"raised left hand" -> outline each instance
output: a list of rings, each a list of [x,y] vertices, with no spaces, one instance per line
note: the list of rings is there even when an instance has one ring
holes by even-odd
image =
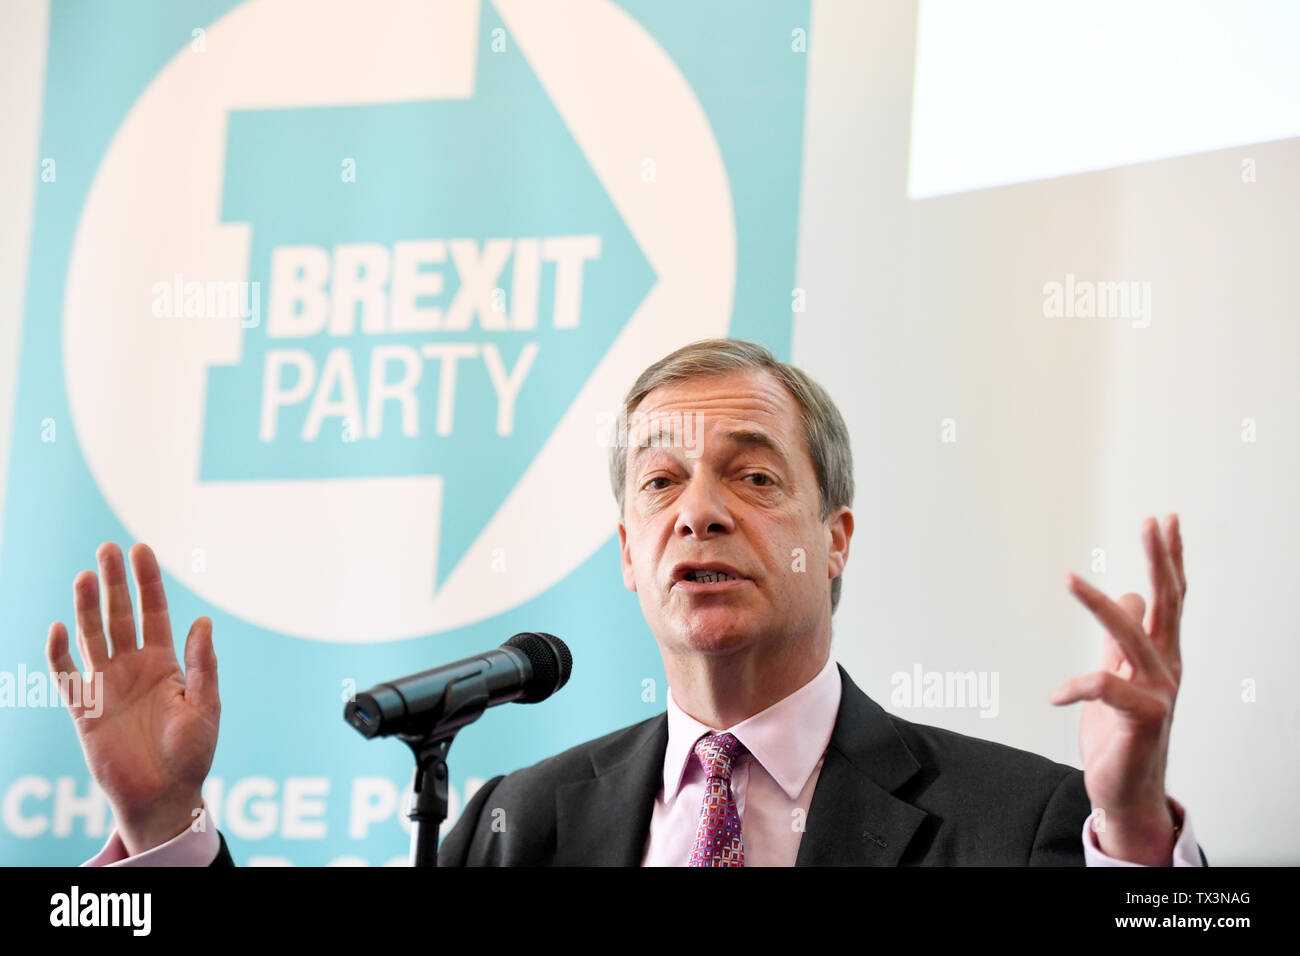
[[[1186,587],[1178,515],[1165,518],[1163,535],[1154,517],[1144,520],[1142,536],[1149,563],[1152,591],[1151,607],[1144,626],[1145,603],[1140,595],[1131,592],[1114,601],[1075,574],[1067,575],[1067,587],[1106,628],[1102,670],[1070,679],[1055,691],[1050,701],[1057,706],[1085,700],[1080,722],[1080,745],[1086,790],[1094,811],[1103,810],[1104,825],[1096,829],[1101,851],[1120,860],[1149,865],[1167,865],[1171,862],[1177,824],[1164,787],[1170,732],[1181,674],[1180,621]]]

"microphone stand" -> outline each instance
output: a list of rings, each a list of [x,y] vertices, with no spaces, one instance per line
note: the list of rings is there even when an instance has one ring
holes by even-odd
[[[459,730],[482,715],[489,701],[489,690],[481,674],[450,683],[446,688],[438,722],[421,734],[402,734],[396,735],[411,747],[416,761],[411,801],[408,811],[411,827],[410,863],[412,867],[436,867],[439,830],[447,815],[449,773],[446,756],[453,739]]]

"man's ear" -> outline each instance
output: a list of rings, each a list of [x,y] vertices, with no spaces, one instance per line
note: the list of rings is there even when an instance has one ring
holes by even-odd
[[[627,589],[634,592],[637,590],[632,562],[629,549],[625,525],[620,521],[618,528],[620,544],[620,550],[624,583]]]
[[[828,577],[832,579],[840,576],[846,566],[849,554],[850,542],[854,528],[854,520],[851,510],[847,507],[842,507],[830,516],[828,524],[829,543],[828,556]]]

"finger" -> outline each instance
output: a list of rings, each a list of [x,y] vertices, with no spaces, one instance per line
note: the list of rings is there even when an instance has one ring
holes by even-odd
[[[114,543],[106,542],[97,550],[97,557],[101,577],[107,600],[107,627],[113,655],[129,652],[138,648],[134,614],[128,586],[125,564],[120,548]]]
[[[1175,513],[1166,517],[1165,533],[1179,586],[1181,596],[1185,596],[1187,588],[1186,578],[1183,563],[1183,546],[1179,516]]]
[[[1100,701],[1137,719],[1154,719],[1163,713],[1163,707],[1159,699],[1132,682],[1106,671],[1099,671],[1070,679],[1054,691],[1050,699],[1053,705],[1062,706],[1081,701]]]
[[[212,640],[212,622],[207,616],[198,618],[192,625],[187,638],[184,652],[185,666],[186,697],[202,710],[218,714],[220,710],[217,676],[217,662]]]
[[[1178,515],[1176,513],[1166,516],[1164,536],[1174,571],[1178,588],[1177,613],[1177,624],[1172,630],[1166,649],[1166,654],[1172,673],[1180,678],[1181,672],[1181,619],[1187,586],[1183,563],[1183,546]]]
[[[173,639],[164,587],[158,562],[151,548],[140,542],[132,547],[129,555],[140,601],[143,647],[159,646],[174,649]]]
[[[1103,655],[1103,668],[1126,677],[1132,674],[1131,664],[1127,666],[1127,661],[1122,650],[1116,641],[1107,633],[1104,638]],[[1130,592],[1117,599],[1116,603],[1141,626],[1145,603],[1140,595]]]
[[[78,635],[78,644],[86,671],[100,671],[107,663],[110,658],[104,632],[100,604],[98,579],[94,572],[84,570],[74,580],[74,605]]]
[[[1160,673],[1164,668],[1140,625],[1121,607],[1096,588],[1071,572],[1067,578],[1070,590],[1093,614],[1117,643],[1136,673]]]
[[[1143,542],[1148,556],[1153,597],[1151,609],[1150,636],[1155,645],[1167,654],[1170,645],[1176,643],[1181,595],[1169,550],[1156,520],[1149,517],[1143,523]]]
[[[73,701],[82,701],[82,677],[69,652],[67,629],[60,621],[51,625],[47,638],[46,655],[52,676],[60,689],[63,702],[74,718],[80,716],[81,707],[73,705]]]

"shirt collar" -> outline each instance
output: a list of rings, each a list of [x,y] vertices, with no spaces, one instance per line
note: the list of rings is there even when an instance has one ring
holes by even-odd
[[[737,737],[791,800],[797,799],[829,743],[839,707],[842,685],[835,660],[828,656],[827,663],[812,680],[773,705],[725,730]],[[703,724],[681,710],[674,698],[670,686],[667,700],[668,738],[664,764],[663,791],[665,804],[671,804],[679,791],[693,755],[694,744],[705,734],[722,732]]]

